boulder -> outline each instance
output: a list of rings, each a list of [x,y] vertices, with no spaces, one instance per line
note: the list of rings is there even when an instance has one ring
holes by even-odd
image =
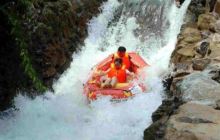
[[[202,14],[198,17],[198,20],[197,24],[199,29],[202,30],[207,30],[215,28],[214,27],[214,22],[215,24],[217,20],[215,16],[211,14]]]
[[[206,67],[211,61],[210,59],[206,58],[204,59],[193,59],[192,63],[193,65],[192,64],[193,70],[196,70],[203,71]]]
[[[199,30],[195,28],[190,27],[186,27],[183,31],[181,35],[183,39],[182,38],[181,43],[182,41],[188,43],[193,43],[197,42],[201,40],[201,34]]]
[[[178,63],[184,63],[191,62],[192,58],[194,58],[195,54],[196,54],[195,50],[195,46],[193,45],[189,46],[180,48],[176,48],[172,54],[171,59],[171,63],[177,64]]]
[[[183,100],[187,102],[190,101],[194,101],[209,105],[214,105],[217,100],[220,100],[220,84],[212,79],[211,75],[207,72],[195,72],[185,77],[181,84],[179,86],[181,92],[183,97]]]
[[[211,52],[209,56],[209,57],[213,59],[219,57],[220,55],[220,34],[215,33],[215,34],[210,37],[211,39],[210,44],[210,48]]]
[[[178,40],[177,46],[173,53],[172,54],[171,59],[171,63],[175,63],[173,64],[189,61],[193,58],[194,58],[195,54],[196,54],[195,49],[197,43],[202,40],[202,36],[200,32],[197,28],[191,27],[186,27],[182,32],[180,36],[178,38],[179,42]]]
[[[220,100],[217,100],[216,103],[215,109],[220,110]]]
[[[207,66],[207,69],[211,69],[209,73],[213,76],[211,78],[219,83],[220,83],[220,64],[215,65],[217,64],[211,64]]]
[[[218,19],[214,25],[214,31],[218,33],[220,33],[220,20],[219,21]]]
[[[168,120],[165,137],[164,139],[167,140],[219,140],[220,136],[220,120],[219,115],[220,117],[220,111],[216,110],[211,107],[208,106],[191,103],[186,103],[180,107],[176,114],[170,117],[170,119]]]
[[[198,56],[197,54],[197,57],[202,58],[200,57],[204,57],[210,52],[209,47],[210,43],[206,41],[203,41],[197,44],[199,45],[196,47],[196,52],[200,55]]]
[[[202,39],[208,39],[211,34],[212,33],[208,30],[203,30],[201,31]]]
[[[192,71],[193,73],[192,65],[189,61],[188,63],[186,62],[184,63],[176,63],[175,66],[173,70],[172,77],[177,78],[175,77],[180,77],[190,74]]]
[[[220,82],[220,68],[217,72],[216,70],[215,73],[213,77],[211,78],[214,80],[218,82],[219,84]]]
[[[194,52],[194,48],[190,47],[185,47],[180,49],[176,52],[179,54],[187,57],[193,57],[195,55]]]

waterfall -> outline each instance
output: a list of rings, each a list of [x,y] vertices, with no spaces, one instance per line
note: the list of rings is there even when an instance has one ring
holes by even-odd
[[[69,68],[62,75],[59,80],[53,84],[54,92],[47,91],[44,96],[40,96],[33,100],[20,95],[15,100],[15,105],[18,110],[12,112],[12,115],[0,118],[0,140],[126,140],[141,140],[143,137],[143,131],[152,123],[151,116],[152,114],[162,102],[163,94],[163,87],[161,81],[161,76],[168,71],[168,67],[170,56],[174,48],[180,28],[183,22],[184,15],[190,0],[186,1],[179,10],[172,1],[164,0],[122,0],[119,2],[116,0],[109,0],[101,6],[102,11],[98,16],[93,18],[88,24],[88,36],[85,40],[80,52],[73,54],[73,60]],[[114,103],[110,102],[108,97],[97,100],[88,105],[83,94],[83,83],[85,83],[92,67],[102,59],[116,51],[119,45],[125,46],[128,51],[135,51],[141,55],[151,66],[146,70],[147,74],[147,78],[146,83],[149,89],[146,93],[139,94],[132,99],[121,103]]]

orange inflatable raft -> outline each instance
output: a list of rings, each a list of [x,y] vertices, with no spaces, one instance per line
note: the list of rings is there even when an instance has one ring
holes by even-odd
[[[98,77],[94,78],[94,71],[91,71],[91,75],[90,75],[88,80],[87,81],[84,85],[84,93],[89,101],[95,100],[100,97],[103,96],[111,96],[111,99],[114,100],[119,100],[127,99],[134,96],[137,93],[134,93],[138,90],[142,92],[146,91],[147,89],[147,87],[142,83],[141,83],[139,79],[140,77],[142,78],[142,82],[145,77],[145,75],[140,71],[144,70],[142,69],[149,66],[137,53],[131,52],[129,53],[128,53],[131,58],[131,63],[132,63],[131,67],[133,72],[135,73],[136,77],[135,79],[131,79],[126,83],[117,83],[115,87],[113,88],[100,88],[99,79]],[[95,66],[93,69],[100,70],[106,70],[109,68],[112,61],[112,55],[109,56]]]

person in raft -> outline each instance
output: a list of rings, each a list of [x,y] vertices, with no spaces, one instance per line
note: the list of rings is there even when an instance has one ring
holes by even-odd
[[[127,69],[131,72],[135,71],[132,69],[132,65],[131,58],[127,52],[126,53],[126,48],[122,46],[119,47],[117,52],[113,54],[112,59],[112,64],[116,58],[121,58],[122,59],[122,63],[124,64],[126,69]]]
[[[126,66],[127,65],[123,64],[123,60],[120,58],[116,58],[115,60],[114,58],[114,63],[111,63],[110,68],[105,71],[101,71],[97,74],[102,77],[100,79],[101,84],[100,86],[101,88],[105,88],[110,87],[108,88],[114,87],[118,83],[126,83],[127,81],[127,75],[129,75],[133,77],[134,77],[134,73],[133,72],[129,72],[126,68]]]

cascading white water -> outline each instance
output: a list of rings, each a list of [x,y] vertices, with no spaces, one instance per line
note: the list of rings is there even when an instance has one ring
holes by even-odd
[[[110,0],[102,6],[102,12],[99,16],[92,19],[89,24],[89,35],[85,41],[85,45],[80,53],[73,54],[73,61],[70,67],[54,85],[54,93],[49,92],[43,97],[37,97],[34,101],[22,96],[18,96],[15,100],[15,104],[19,111],[15,111],[11,116],[0,118],[0,140],[87,140],[142,140],[144,129],[151,124],[151,115],[161,103],[162,99],[163,89],[160,75],[167,71],[170,55],[175,45],[177,34],[179,33],[185,11],[190,0],[186,0],[181,9],[176,8],[175,5],[170,6],[167,15],[170,25],[168,29],[164,33],[164,37],[160,39],[165,41],[167,45],[163,46],[155,46],[151,43],[140,41],[139,37],[135,36],[133,31],[139,28],[140,24],[136,23],[136,18],[133,16],[128,16],[122,15],[116,24],[109,26],[109,22],[113,19],[113,12],[122,4],[115,0]],[[108,98],[103,98],[91,103],[90,105],[86,104],[86,100],[82,93],[83,85],[87,78],[92,66],[108,55],[115,52],[119,45],[123,45],[130,51],[138,51],[152,66],[147,70],[148,80],[146,81],[150,90],[147,93],[139,94],[131,100],[115,104],[111,103]],[[155,51],[149,52],[153,48],[158,48]]]

